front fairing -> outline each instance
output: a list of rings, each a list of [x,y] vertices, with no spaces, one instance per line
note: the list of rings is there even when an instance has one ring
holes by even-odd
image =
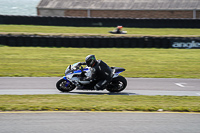
[[[84,68],[81,70],[78,66],[79,62],[72,65],[69,65],[65,71],[65,76],[72,74],[81,74],[83,70],[84,71],[87,73],[89,69],[88,67]]]
[[[65,71],[65,75],[69,75],[67,74],[73,73],[73,70],[71,70],[71,65],[69,65]]]
[[[78,69],[78,67],[77,67],[79,63],[79,62],[75,63],[73,65],[69,65],[65,71],[65,75],[67,75],[71,73],[72,73]]]

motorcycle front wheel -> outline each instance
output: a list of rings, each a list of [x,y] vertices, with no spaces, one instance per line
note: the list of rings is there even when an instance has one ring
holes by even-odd
[[[117,76],[119,77],[114,78],[106,88],[107,91],[112,92],[120,92],[124,90],[126,88],[127,84],[127,80],[122,76]]]
[[[61,79],[56,83],[56,87],[59,91],[64,92],[69,92],[75,89],[77,87],[70,82],[65,80],[66,79]]]

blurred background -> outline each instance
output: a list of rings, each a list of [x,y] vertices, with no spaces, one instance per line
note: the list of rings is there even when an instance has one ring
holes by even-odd
[[[36,8],[40,0],[0,0],[0,14],[3,15],[30,15],[34,16],[32,15],[37,15],[37,13]]]

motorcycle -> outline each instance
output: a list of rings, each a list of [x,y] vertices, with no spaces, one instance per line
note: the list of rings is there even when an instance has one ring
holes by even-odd
[[[80,63],[76,63],[72,65],[69,65],[65,71],[65,76],[59,80],[57,81],[56,86],[57,89],[62,92],[69,92],[75,89],[75,88],[78,90],[95,90],[94,87],[94,86],[98,81],[98,76],[96,79],[90,80],[82,80],[92,74],[88,67],[82,68],[84,67],[77,65]],[[126,87],[127,85],[127,81],[124,77],[119,75],[122,72],[126,70],[124,68],[116,67],[111,67],[112,71],[112,79],[106,86],[103,90],[105,89],[110,92],[119,92],[123,91]]]
[[[114,31],[109,31],[109,33],[115,34],[127,34],[127,31],[121,31],[118,33],[117,30],[112,30]]]

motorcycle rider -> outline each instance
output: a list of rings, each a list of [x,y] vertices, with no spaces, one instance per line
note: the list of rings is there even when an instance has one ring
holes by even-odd
[[[122,31],[123,26],[117,26],[116,31],[116,33],[121,33]]]
[[[90,67],[91,74],[92,75],[83,80],[92,80],[97,79],[97,81],[98,81],[94,87],[95,90],[101,90],[105,89],[105,86],[109,83],[112,78],[111,79],[112,74],[112,70],[106,63],[101,60],[96,60],[95,55],[89,55],[85,58],[85,62],[80,62],[79,65],[88,65],[86,66]]]

